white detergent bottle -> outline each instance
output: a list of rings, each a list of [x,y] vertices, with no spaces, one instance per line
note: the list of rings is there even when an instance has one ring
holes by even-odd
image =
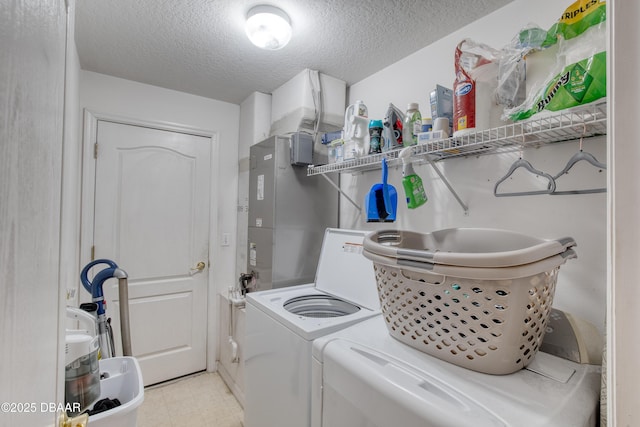
[[[345,112],[345,117],[343,139],[345,140],[345,144],[353,144],[355,153],[357,157],[367,154],[368,150],[367,144],[368,142],[368,111],[366,106],[361,100],[357,100],[355,103],[348,106]]]
[[[344,139],[347,140],[352,139],[355,132],[355,129],[353,117],[357,116],[362,117],[368,117],[368,111],[366,106],[361,100],[357,100],[355,103],[348,106],[345,112],[344,131]]]

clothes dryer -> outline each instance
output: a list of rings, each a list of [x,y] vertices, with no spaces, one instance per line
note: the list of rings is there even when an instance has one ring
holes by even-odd
[[[312,408],[312,427],[358,426],[379,427],[397,426],[410,427],[458,427],[463,426],[486,427],[504,426],[517,427],[592,427],[596,425],[601,379],[601,369],[599,365],[582,364],[540,351],[526,369],[507,375],[494,375],[477,372],[452,364],[419,351],[393,338],[388,332],[382,316],[377,316],[331,335],[320,338],[313,343]]]
[[[379,314],[380,308],[372,262],[362,255],[362,243],[367,232],[361,231],[329,228],[325,232],[314,283],[247,294],[246,315],[245,372],[245,427],[305,427],[310,425],[311,403],[311,349],[313,340]]]

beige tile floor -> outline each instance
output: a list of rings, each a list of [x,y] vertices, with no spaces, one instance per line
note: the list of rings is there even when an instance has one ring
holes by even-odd
[[[182,426],[223,427],[243,427],[243,412],[241,407],[226,385],[217,373],[201,373],[182,379],[145,389],[144,401],[138,411],[137,427],[171,427]]]

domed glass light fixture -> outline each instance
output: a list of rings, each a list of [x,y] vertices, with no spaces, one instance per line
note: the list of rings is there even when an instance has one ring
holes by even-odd
[[[291,40],[292,30],[290,20],[287,14],[277,7],[266,5],[261,5],[251,8],[247,14],[247,18],[245,28],[247,36],[253,44],[261,48],[269,50],[277,50],[282,48]]]

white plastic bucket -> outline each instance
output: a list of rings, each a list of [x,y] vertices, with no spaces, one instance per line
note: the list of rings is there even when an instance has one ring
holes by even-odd
[[[137,421],[137,412],[144,399],[144,387],[140,367],[135,357],[115,357],[100,360],[100,374],[105,377],[101,380],[101,392],[100,399],[109,398],[119,400],[122,405],[89,417],[89,426],[94,427],[136,427]]]

